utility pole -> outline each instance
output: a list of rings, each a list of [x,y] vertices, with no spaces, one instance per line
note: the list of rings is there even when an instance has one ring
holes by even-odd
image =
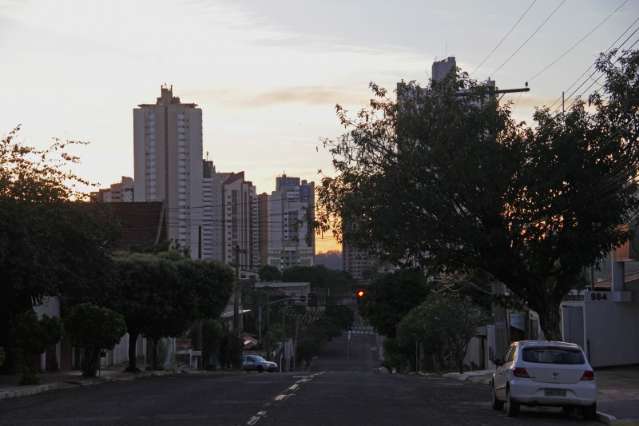
[[[235,279],[235,283],[233,291],[233,331],[235,336],[239,338],[240,333],[239,316],[240,294],[240,253],[244,253],[247,251],[240,249],[239,245],[234,246],[235,270],[236,274]]]
[[[239,253],[240,249],[238,244],[234,248],[235,270],[236,274],[233,292],[233,331],[235,336],[239,338],[239,286],[240,274]]]

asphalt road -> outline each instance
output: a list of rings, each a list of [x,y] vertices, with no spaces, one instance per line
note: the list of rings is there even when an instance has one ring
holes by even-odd
[[[323,425],[548,425],[589,424],[578,419],[555,412],[525,410],[516,420],[490,409],[488,393],[484,386],[442,379],[376,373],[372,370],[376,365],[376,339],[370,335],[353,335],[349,348],[347,338],[336,339],[318,359],[310,372],[261,374],[256,373],[221,376],[181,376],[153,378],[52,392],[24,398],[0,401],[0,424],[33,425],[169,425]]]

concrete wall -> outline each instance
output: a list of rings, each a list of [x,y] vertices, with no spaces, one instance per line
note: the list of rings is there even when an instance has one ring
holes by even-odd
[[[632,302],[613,302],[609,296],[605,299],[593,300],[590,296],[590,292],[585,292],[584,303],[586,338],[586,347],[591,363],[595,367],[636,364],[639,362],[639,282],[626,283],[626,290],[632,291]]]

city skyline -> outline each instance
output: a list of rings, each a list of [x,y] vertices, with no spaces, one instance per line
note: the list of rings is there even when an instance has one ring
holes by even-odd
[[[0,53],[7,58],[0,87],[6,100],[0,115],[0,135],[22,123],[21,137],[26,143],[42,147],[53,137],[84,140],[92,143],[77,152],[82,161],[76,172],[103,187],[133,175],[133,118],[130,110],[142,101],[155,98],[160,84],[173,84],[182,101],[196,103],[203,111],[203,154],[221,170],[244,171],[260,192],[272,192],[276,175],[285,174],[319,182],[319,173],[332,174],[330,155],[321,147],[321,138],[334,138],[342,132],[333,109],[337,102],[354,112],[365,105],[370,95],[368,84],[372,80],[392,91],[399,80],[416,80],[426,85],[432,59],[455,55],[460,66],[480,81],[492,76],[500,87],[522,87],[528,80],[532,92],[505,98],[514,101],[513,112],[516,118],[529,120],[534,106],[552,103],[633,20],[639,8],[636,2],[539,0],[480,69],[472,73],[532,2],[496,2],[487,7],[463,0],[454,11],[446,10],[444,2],[407,1],[399,5],[380,2],[324,2],[320,4],[279,0],[270,3],[185,1],[176,3],[118,2],[101,3],[88,1],[30,2],[0,0]],[[317,239],[318,252],[335,247],[332,239]],[[504,67],[499,66],[534,32],[534,36]],[[171,27],[174,31],[154,33],[156,26]],[[558,8],[539,32],[534,31]],[[366,20],[357,19],[366,6]]]

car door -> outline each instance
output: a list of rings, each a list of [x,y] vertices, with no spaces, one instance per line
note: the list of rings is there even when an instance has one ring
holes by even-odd
[[[504,400],[506,396],[506,392],[505,391],[508,378],[507,375],[507,371],[510,367],[514,359],[515,349],[514,345],[509,348],[506,354],[502,365],[496,367],[494,383],[495,387],[495,392],[497,396],[500,400]]]
[[[243,363],[243,368],[247,370],[250,370],[255,368],[255,362],[253,358],[254,357],[248,356],[247,355]]]

